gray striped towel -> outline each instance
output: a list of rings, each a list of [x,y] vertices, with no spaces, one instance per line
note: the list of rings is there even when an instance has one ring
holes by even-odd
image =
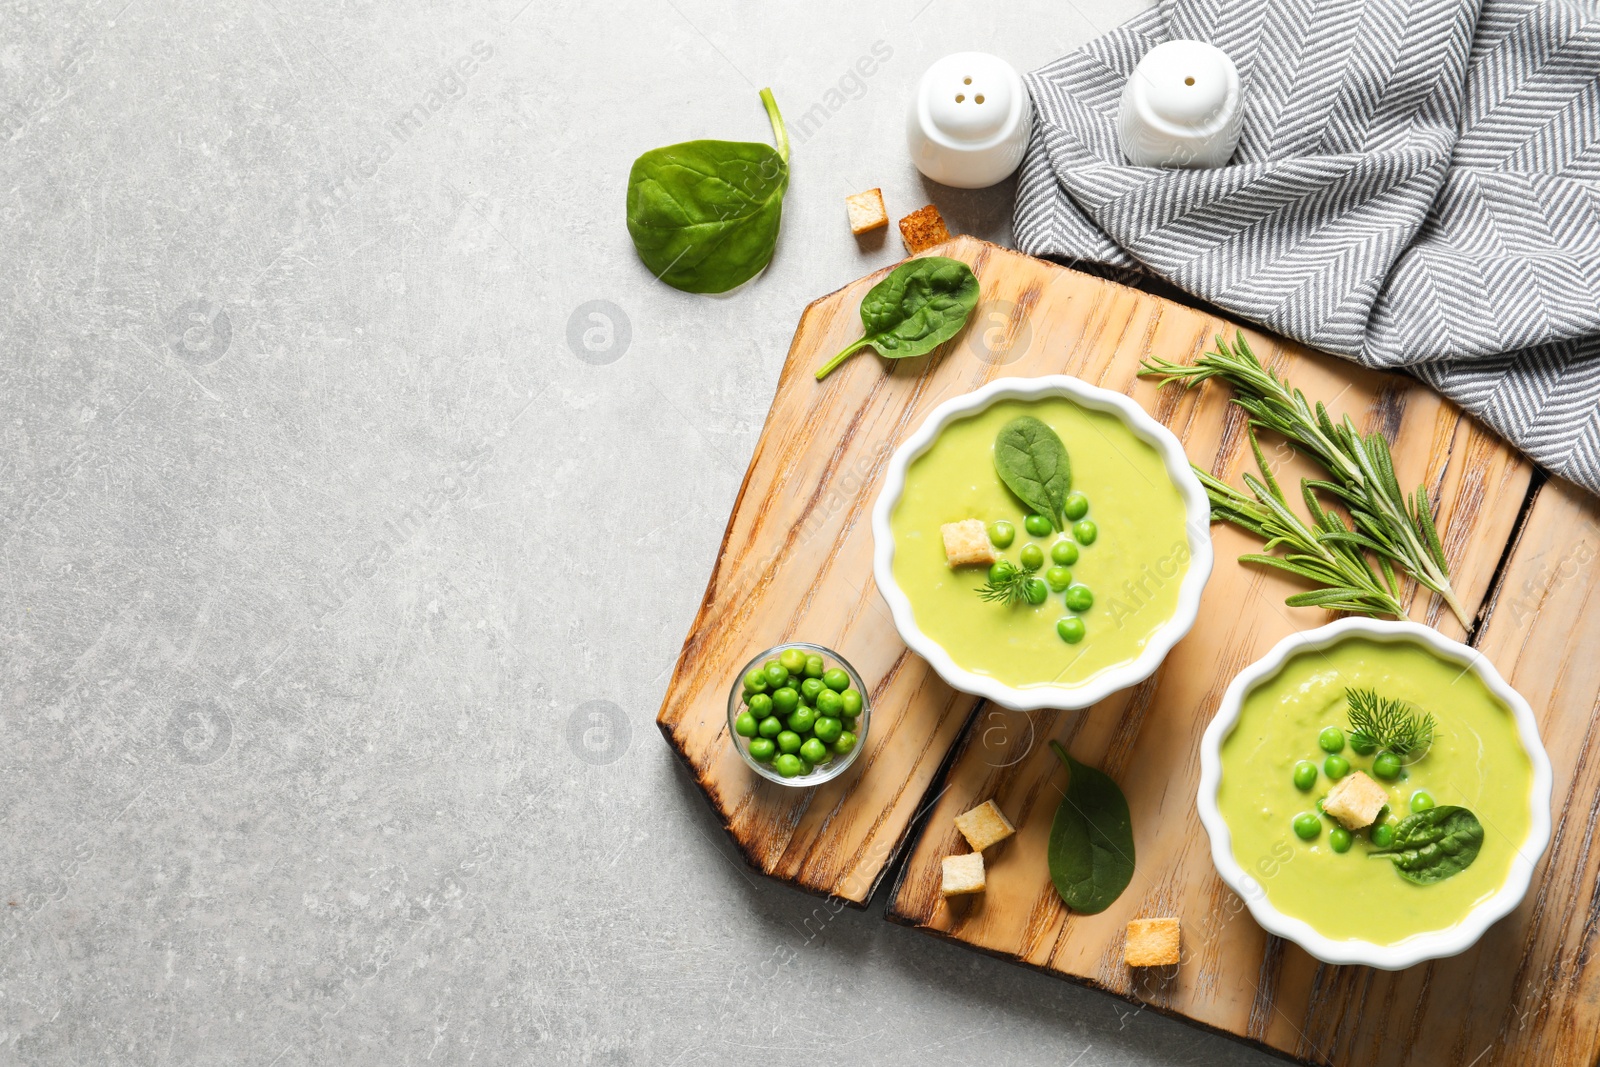
[[[1483,419],[1551,471],[1600,493],[1600,0],[1391,0],[1163,0],[1162,5],[1026,78],[1037,110],[1033,136],[1019,181],[1014,232],[1022,251],[1065,261],[1149,272],[1229,312],[1310,345],[1376,368],[1404,367]],[[1208,40],[1232,56],[1243,79],[1245,110],[1241,143],[1228,167],[1196,171],[1138,168],[1126,163],[1118,150],[1115,120],[1122,86],[1145,51],[1168,39]]]

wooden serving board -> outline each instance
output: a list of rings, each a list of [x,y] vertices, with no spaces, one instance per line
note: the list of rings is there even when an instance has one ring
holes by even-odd
[[[1289,632],[1326,623],[1327,612],[1283,607],[1294,581],[1234,560],[1255,546],[1235,529],[1213,526],[1218,559],[1196,626],[1149,681],[1082,712],[1011,713],[952,690],[901,644],[871,577],[870,512],[888,456],[936,405],[996,377],[1067,373],[1132,396],[1182,440],[1192,460],[1233,481],[1249,459],[1241,415],[1220,385],[1184,395],[1135,377],[1146,355],[1192,361],[1228,323],[1189,308],[964,237],[936,250],[972,264],[984,297],[967,330],[930,357],[891,362],[864,353],[818,384],[812,370],[859,335],[858,302],[882,271],[815,302],[803,314],[764,430],[732,514],[714,572],[657,721],[753,867],[801,888],[863,906],[902,850],[908,852],[888,908],[891,919],[1130,999],[1311,1063],[1526,1063],[1535,1050],[1558,1050],[1591,1063],[1600,1044],[1600,980],[1587,968],[1600,906],[1588,841],[1600,816],[1600,760],[1588,760],[1600,665],[1583,651],[1600,638],[1600,620],[1582,625],[1588,590],[1600,585],[1600,511],[1580,492],[1547,486],[1528,512],[1531,466],[1455,407],[1413,380],[1381,374],[1247,331],[1256,352],[1333,410],[1390,436],[1401,484],[1428,486],[1461,598],[1481,617],[1476,641],[1543,716],[1560,806],[1552,849],[1525,904],[1466,955],[1394,974],[1326,966],[1259,929],[1215,873],[1195,810],[1198,740],[1231,676]],[[857,667],[871,692],[874,719],[860,758],[844,776],[816,790],[788,790],[750,774],[726,736],[727,687],[750,656],[792,638],[835,647]],[[1044,742],[1053,737],[1118,778],[1131,803],[1139,862],[1133,886],[1099,917],[1069,916],[1050,885],[1043,852],[1063,777]],[[1018,836],[989,852],[989,888],[982,897],[950,907],[937,895],[939,859],[958,849],[953,816],[992,796],[1018,826]],[[1122,928],[1130,917],[1173,914],[1184,917],[1184,960],[1174,975],[1136,977],[1121,964]],[[1456,638],[1468,635],[1435,597],[1413,599],[1410,614]],[[1277,441],[1265,442],[1277,474],[1292,484],[1313,471]]]

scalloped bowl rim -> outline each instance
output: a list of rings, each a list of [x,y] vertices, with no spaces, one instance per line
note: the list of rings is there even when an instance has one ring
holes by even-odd
[[[1064,374],[1027,378],[1002,378],[939,404],[893,454],[872,513],[875,582],[887,602],[901,639],[955,689],[979,696],[1015,711],[1085,708],[1148,678],[1197,621],[1202,592],[1213,568],[1209,500],[1178,439],[1127,396]],[[1155,448],[1185,504],[1185,528],[1190,558],[1172,617],[1153,633],[1140,655],[1074,686],[1046,685],[1017,688],[958,666],[944,648],[918,628],[909,599],[894,578],[892,567],[895,547],[889,518],[903,495],[907,467],[930,448],[947,425],[959,418],[975,414],[1004,399],[1034,400],[1062,396],[1090,409],[1114,414],[1138,438]]]
[[[1358,964],[1385,970],[1399,970],[1427,960],[1457,955],[1476,943],[1491,925],[1515,909],[1526,895],[1538,863],[1548,845],[1551,831],[1552,770],[1530,705],[1503,678],[1483,653],[1416,623],[1350,617],[1284,638],[1267,654],[1241,671],[1231,682],[1201,741],[1201,774],[1197,801],[1200,818],[1210,838],[1213,863],[1224,882],[1242,899],[1259,925],[1269,932],[1293,942],[1318,959],[1329,964]],[[1231,852],[1231,834],[1216,802],[1222,774],[1220,746],[1239,718],[1245,693],[1276,674],[1295,652],[1328,648],[1354,635],[1387,642],[1422,644],[1443,658],[1472,671],[1488,690],[1510,709],[1533,772],[1529,798],[1532,818],[1528,836],[1516,851],[1506,881],[1494,895],[1479,903],[1453,927],[1416,935],[1394,945],[1328,938],[1303,920],[1287,916],[1272,905],[1260,883],[1240,866]]]

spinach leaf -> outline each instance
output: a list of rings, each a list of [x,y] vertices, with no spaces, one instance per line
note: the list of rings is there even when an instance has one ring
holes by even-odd
[[[1411,814],[1397,825],[1392,847],[1374,851],[1370,855],[1390,857],[1401,877],[1420,885],[1430,885],[1458,874],[1472,864],[1478,855],[1484,839],[1484,830],[1480,821],[1470,810],[1459,806],[1444,805]]]
[[[815,373],[819,381],[861,348],[871,346],[886,358],[906,358],[924,355],[959,333],[979,300],[979,283],[970,268],[962,261],[936,256],[910,260],[898,267],[866,294],[859,309],[866,335],[839,353]]]
[[[1071,774],[1066,793],[1054,817],[1048,848],[1048,861],[1052,880],[1063,901],[1074,911],[1083,914],[1099,914],[1112,904],[1129,885],[1134,871],[1134,844],[1127,800],[1115,782],[1099,770],[1078,763],[1054,740],[1049,745]]]
[[[769,88],[760,91],[778,144],[778,149],[760,143],[698,140],[656,149],[639,156],[630,172],[627,195],[627,226],[641,260],[658,278],[681,291],[716,294],[736,287],[759,273],[769,263],[775,248],[789,176],[787,133]]]
[[[994,465],[1002,481],[1028,508],[1049,518],[1058,530],[1065,530],[1064,501],[1071,489],[1071,470],[1068,454],[1058,435],[1046,424],[1034,417],[1021,416],[1008,423],[997,436],[994,448]]]

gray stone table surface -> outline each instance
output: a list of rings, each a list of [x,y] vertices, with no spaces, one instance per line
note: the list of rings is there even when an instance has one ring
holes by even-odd
[[[845,224],[843,196],[879,184],[895,217],[933,200],[958,230],[1008,241],[1011,187],[967,194],[924,183],[907,162],[901,123],[914,80],[940,54],[981,48],[1033,67],[1119,23],[1142,3],[813,0],[804,4],[392,0],[3,0],[0,4],[0,846],[0,1064],[1021,1064],[1251,1064],[1267,1057],[1131,1006],[884,923],[881,906],[840,913],[745,870],[653,727],[653,716],[697,604],[800,311],[811,299],[902,256],[898,237],[857,243]],[[640,151],[689,137],[769,138],[756,90],[771,84],[794,129],[793,177],[776,261],[755,283],[725,298],[689,297],[655,282],[635,258],[622,221],[626,172]]]

